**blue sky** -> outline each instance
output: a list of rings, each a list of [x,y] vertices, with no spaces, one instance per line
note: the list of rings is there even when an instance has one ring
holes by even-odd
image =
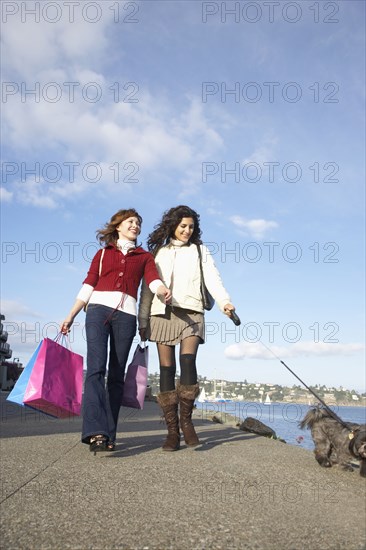
[[[276,357],[283,359],[308,384],[322,384],[365,390],[364,349],[364,250],[365,115],[364,2],[314,2],[186,2],[153,0],[137,2],[80,2],[71,13],[68,3],[2,2],[2,295],[2,308],[14,357],[26,362],[41,337],[55,337],[56,327],[67,314],[85,276],[89,262],[97,248],[95,233],[118,209],[133,206],[143,215],[142,243],[167,207],[186,203],[200,212],[204,241],[209,245],[243,325],[237,329],[216,308],[207,314],[208,343],[199,350],[198,369],[202,376],[292,385],[297,382]],[[79,314],[72,337],[74,350],[85,355],[84,313]],[[150,371],[158,370],[155,348],[151,345]]]

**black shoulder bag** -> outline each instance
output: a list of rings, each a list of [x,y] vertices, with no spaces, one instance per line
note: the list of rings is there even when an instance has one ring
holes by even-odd
[[[209,311],[213,308],[215,301],[207,289],[205,284],[203,271],[202,264],[202,257],[200,245],[196,245],[197,247],[199,257],[200,267],[200,271],[201,277],[200,286],[202,301],[204,309]]]

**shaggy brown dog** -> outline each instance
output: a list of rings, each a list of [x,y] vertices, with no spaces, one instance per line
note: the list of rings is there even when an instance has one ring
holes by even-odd
[[[325,408],[315,407],[309,410],[299,425],[302,429],[309,428],[315,445],[315,457],[319,464],[324,467],[330,467],[338,463],[343,470],[354,471],[349,461],[354,458],[360,461],[360,475],[366,478],[366,424],[358,424],[345,422],[346,427],[332,417]]]

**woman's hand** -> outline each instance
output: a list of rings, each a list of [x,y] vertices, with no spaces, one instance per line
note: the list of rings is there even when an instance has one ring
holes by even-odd
[[[70,331],[72,324],[74,320],[74,317],[69,316],[63,321],[60,327],[60,330],[62,334],[67,335]]]
[[[163,285],[160,285],[157,290],[157,294],[160,299],[166,304],[170,302],[172,297],[172,293],[171,290]]]
[[[224,313],[228,316],[230,317],[231,313],[231,311],[235,311],[235,307],[230,303],[229,303],[224,306]]]
[[[147,340],[146,335],[146,328],[139,328],[139,333],[141,341],[143,341],[143,342]]]
[[[75,318],[78,314],[84,307],[85,306],[85,302],[79,299],[76,299],[75,303],[71,309],[69,314],[62,323],[60,327],[60,330],[62,334],[68,334],[73,323]]]
[[[235,326],[239,326],[241,323],[241,321],[235,311],[235,307],[231,304],[229,302],[224,308],[224,312],[231,320],[234,324]]]

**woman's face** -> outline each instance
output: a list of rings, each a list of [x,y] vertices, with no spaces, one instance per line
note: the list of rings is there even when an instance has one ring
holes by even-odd
[[[176,229],[174,234],[174,238],[182,242],[187,243],[188,243],[193,233],[194,229],[194,222],[193,218],[188,217],[190,218],[182,218],[182,219]]]
[[[119,237],[119,239],[125,239],[135,241],[140,233],[141,229],[140,223],[137,217],[129,217],[121,222],[119,226],[116,227]]]

